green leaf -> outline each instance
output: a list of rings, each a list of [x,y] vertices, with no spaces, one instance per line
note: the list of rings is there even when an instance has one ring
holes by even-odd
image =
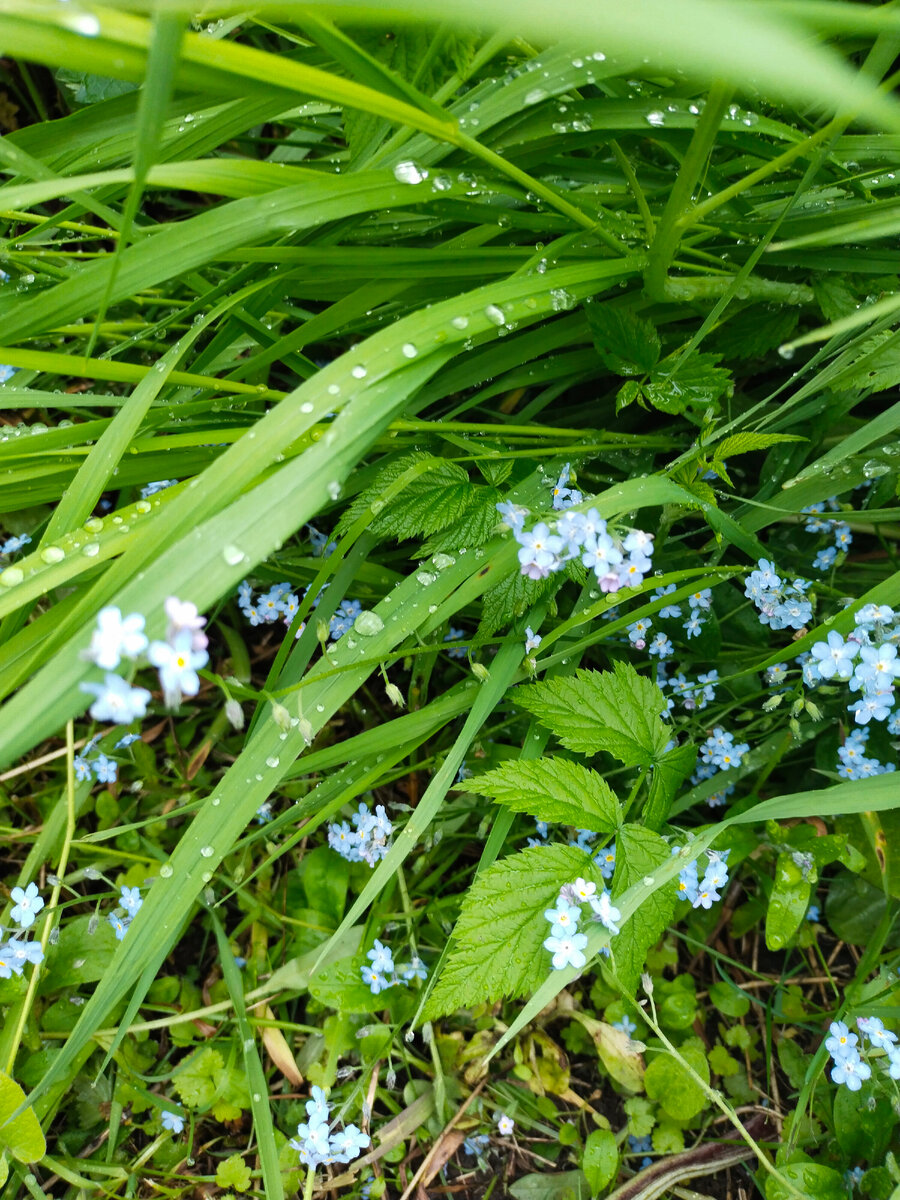
[[[643,1044],[632,1040],[626,1033],[610,1024],[593,1018],[577,1010],[571,1014],[585,1029],[591,1037],[600,1060],[612,1079],[628,1092],[639,1092],[643,1089],[644,1063],[641,1054]]]
[[[194,1052],[180,1065],[173,1075],[173,1087],[185,1105],[194,1108],[208,1108],[216,1097],[217,1085],[217,1077],[224,1068],[224,1061],[219,1051],[206,1047]]]
[[[613,792],[598,773],[570,760],[549,757],[530,761],[512,761],[467,781],[460,790],[489,797],[517,812],[526,812],[541,820],[587,829],[600,833],[611,833],[617,826],[621,816],[619,803]]]
[[[815,872],[810,872],[811,877],[805,877],[803,871],[794,861],[791,853],[780,853],[776,862],[774,887],[769,898],[765,932],[767,947],[772,950],[781,949],[794,936],[804,917],[808,906],[812,885],[816,878]]]
[[[516,617],[520,616],[555,593],[565,581],[561,572],[544,579],[533,580],[523,575],[518,568],[505,576],[497,585],[485,591],[482,604],[482,618],[477,631],[477,640],[483,640],[499,629],[508,627]]]
[[[240,1154],[233,1154],[218,1165],[215,1177],[216,1184],[222,1188],[232,1187],[239,1192],[245,1192],[250,1188],[251,1180],[251,1171]]]
[[[618,1150],[615,1136],[610,1130],[596,1129],[589,1134],[585,1144],[582,1166],[593,1194],[597,1193],[615,1178],[618,1168]]]
[[[673,887],[651,890],[648,884],[648,894],[634,913],[623,925],[619,934],[612,939],[611,946],[616,973],[626,994],[634,996],[646,959],[647,951],[657,942],[672,919],[677,900]],[[611,889],[614,899],[623,894],[628,888],[653,875],[655,869],[671,858],[670,846],[657,834],[641,825],[630,823],[622,827],[616,839],[616,866]]]
[[[790,339],[798,323],[799,313],[796,307],[770,308],[766,306],[754,306],[737,313],[715,336],[715,347],[727,361],[766,357],[773,350]]]
[[[556,1174],[539,1173],[524,1175],[508,1187],[509,1194],[517,1200],[586,1200],[588,1184],[584,1173],[580,1169]]]
[[[402,540],[416,536],[429,536],[458,520],[471,502],[473,490],[465,470],[450,461],[416,451],[394,459],[381,468],[372,484],[361,493],[344,511],[336,529],[338,535],[343,536],[368,508],[374,516],[368,531],[375,537]],[[385,507],[383,496],[387,487],[401,479],[405,475],[410,476],[397,501]]]
[[[26,1097],[22,1088],[5,1072],[0,1071],[0,1152],[8,1151],[16,1159],[23,1162],[38,1162],[46,1152],[46,1144],[40,1124],[32,1108],[28,1105],[17,1117],[12,1117],[13,1113],[25,1104]]]
[[[830,381],[831,386],[836,392],[857,388],[868,394],[894,387],[900,382],[900,333],[885,330],[875,334],[861,343],[853,357],[854,361]]]
[[[846,1158],[851,1161],[881,1162],[896,1125],[896,1118],[890,1101],[885,1095],[880,1084],[873,1078],[863,1082],[858,1092],[851,1092],[847,1087],[838,1087],[834,1102],[834,1122],[835,1136]]]
[[[814,1163],[804,1157],[804,1161],[795,1162],[779,1167],[779,1173],[793,1187],[789,1186],[776,1175],[766,1175],[765,1192],[766,1200],[797,1200],[797,1193],[811,1200],[846,1200],[847,1193],[841,1175],[831,1168]]]
[[[560,888],[580,876],[603,887],[602,877],[589,856],[577,847],[557,845],[531,847],[496,863],[477,876],[464,902],[445,966],[425,1008],[425,1020],[503,996],[516,997],[536,989],[551,968],[548,953],[542,947],[550,929],[542,913],[555,903]]]
[[[859,876],[843,870],[830,881],[825,903],[825,916],[828,924],[835,936],[853,946],[866,946],[872,935],[884,917],[888,902],[883,889],[875,887]],[[896,944],[896,933],[888,939],[888,944]]]
[[[618,391],[616,399],[616,414],[636,401],[642,398],[643,394],[641,386],[636,380],[627,380]]]
[[[694,354],[683,367],[677,357],[664,360],[652,374],[650,380],[643,385],[643,394],[650,403],[659,410],[674,415],[681,414],[687,410],[716,406],[719,399],[733,390],[733,382],[730,372],[715,365],[721,356],[709,354]]]
[[[461,516],[431,537],[421,548],[421,557],[426,558],[438,552],[453,553],[463,547],[484,546],[495,532],[499,518],[495,505],[502,496],[496,488],[482,485],[471,486],[468,503]]]
[[[649,829],[658,830],[667,818],[671,803],[684,780],[693,770],[697,755],[697,747],[690,743],[673,748],[654,761],[649,790],[649,796],[643,812],[643,821]]]
[[[646,1093],[651,1099],[656,1100],[668,1115],[679,1120],[690,1120],[703,1110],[709,1102],[705,1092],[688,1073],[678,1060],[667,1052],[658,1055],[647,1067],[644,1078]],[[710,1076],[709,1067],[702,1044],[698,1039],[690,1039],[679,1047],[679,1052],[693,1070],[708,1084]]]
[[[578,670],[574,676],[544,681],[518,690],[516,701],[550,729],[568,749],[588,754],[606,751],[630,767],[651,765],[657,756],[661,756],[670,734],[658,715],[666,706],[658,686],[638,674],[630,664],[617,662],[612,673]]]
[[[809,440],[799,435],[769,434],[743,432],[725,438],[715,446],[715,460],[722,460],[738,455],[766,448],[782,442],[797,442]]]
[[[658,361],[661,347],[660,338],[654,325],[648,320],[638,316],[630,309],[604,300],[585,305],[584,310],[596,349],[605,366],[617,374],[625,376],[641,374],[651,371]]]

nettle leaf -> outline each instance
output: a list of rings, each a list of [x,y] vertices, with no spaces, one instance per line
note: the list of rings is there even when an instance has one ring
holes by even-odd
[[[653,830],[658,830],[667,818],[671,803],[684,780],[693,771],[698,751],[695,745],[688,743],[683,745],[674,747],[655,760],[651,777],[648,800],[644,808],[643,817],[644,825]]]
[[[510,762],[467,781],[459,789],[490,798],[514,811],[528,813],[541,820],[587,829],[600,833],[613,833],[621,818],[620,807],[616,796],[598,773],[579,764],[565,759],[547,757],[532,761]]]
[[[715,460],[722,460],[742,454],[762,449],[766,449],[773,445],[783,442],[800,442],[809,440],[799,435],[771,434],[744,432],[727,437],[715,446]]]
[[[584,310],[592,335],[595,346],[604,365],[617,374],[626,376],[644,374],[652,370],[659,359],[661,345],[658,333],[651,321],[637,316],[631,309],[599,301],[585,306]]]
[[[516,997],[535,991],[551,969],[549,953],[542,948],[550,928],[542,913],[555,903],[560,888],[580,876],[602,888],[603,880],[590,855],[576,847],[553,845],[531,847],[496,863],[477,876],[464,901],[446,963],[424,1010],[426,1020],[477,1004],[494,1001],[504,996]]]
[[[336,526],[337,535],[342,536],[367,509],[375,514],[368,532],[381,539],[392,538],[398,540],[431,536],[457,521],[471,504],[473,490],[466,471],[455,463],[421,452],[413,452],[397,457],[384,465],[376,474],[374,482],[352,501]],[[392,500],[384,501],[385,490],[413,468],[419,471]]]
[[[436,552],[450,552],[482,545],[490,539],[500,521],[496,506],[502,495],[496,488],[483,485],[471,486],[468,506],[460,517],[439,532],[422,546],[421,557],[429,557]]]
[[[588,754],[606,751],[629,767],[638,766],[648,767],[662,757],[671,734],[658,716],[666,704],[658,686],[642,676],[628,663],[616,662],[612,672],[599,672],[580,669],[572,676],[540,682],[518,690],[515,700],[550,729],[568,749]]]
[[[677,901],[674,885],[653,890],[649,884],[647,897],[610,943],[617,974],[626,994],[634,995],[649,951],[656,943],[671,922]],[[671,856],[670,847],[658,834],[640,825],[628,823],[619,830],[616,841],[616,865],[611,891],[614,899],[633,885],[651,877],[655,869],[668,862]]]
[[[716,333],[715,346],[727,361],[765,357],[773,350],[790,339],[799,321],[799,310],[795,307],[769,308],[760,304],[741,311]]]
[[[678,415],[689,409],[716,406],[719,399],[733,391],[733,382],[730,372],[715,365],[722,356],[710,354],[695,354],[683,366],[677,357],[670,357],[659,364],[643,387],[643,395],[652,406],[669,414]]]
[[[859,388],[866,393],[872,393],[894,387],[900,382],[900,335],[895,331],[882,331],[865,340],[859,348],[852,363],[845,368],[830,381],[832,388],[837,391]]]
[[[477,637],[479,641],[491,636],[497,629],[508,627],[514,619],[554,594],[565,582],[564,571],[541,580],[531,580],[516,570],[484,593],[482,600],[482,618],[477,631]]]

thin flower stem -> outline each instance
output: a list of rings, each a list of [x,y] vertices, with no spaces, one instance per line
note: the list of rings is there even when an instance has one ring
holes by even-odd
[[[693,1081],[722,1112],[735,1128],[740,1136],[753,1151],[762,1167],[782,1184],[790,1194],[800,1200],[808,1200],[804,1193],[779,1171],[769,1159],[761,1145],[752,1137],[731,1107],[717,1089],[711,1087],[694,1069],[663,1032],[656,1019],[656,1010],[652,995],[648,991],[649,1003],[652,1015],[633,998],[626,997],[638,1012],[640,1016],[651,1028],[669,1052]]]

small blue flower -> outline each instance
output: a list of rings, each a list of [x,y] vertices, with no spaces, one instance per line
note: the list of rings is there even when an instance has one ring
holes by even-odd
[[[135,886],[131,888],[122,885],[120,893],[120,904],[125,910],[129,917],[134,917],[140,909],[143,903],[139,888]]]
[[[688,596],[688,602],[691,609],[704,611],[710,609],[712,593],[710,587],[696,591]]]
[[[141,614],[135,613],[123,617],[119,607],[109,606],[100,610],[97,617],[97,626],[86,654],[95,664],[105,670],[110,671],[118,667],[122,657],[135,659],[147,648],[148,640],[143,631],[145,620]]]
[[[80,782],[86,781],[92,777],[91,767],[87,760],[82,756],[76,755],[73,762],[75,779]]]
[[[820,919],[820,907],[814,904],[809,906],[806,915],[806,920],[812,923],[818,922]]]
[[[647,1135],[642,1137],[638,1137],[634,1135],[629,1135],[628,1138],[630,1152],[643,1154],[652,1150],[652,1135]]]
[[[587,936],[576,932],[563,937],[549,936],[543,943],[544,947],[552,953],[552,964],[554,969],[562,969],[569,966],[579,969],[585,966],[586,958],[583,951],[587,944]]]
[[[33,924],[37,914],[44,906],[44,901],[39,895],[38,887],[34,882],[30,882],[25,889],[18,887],[13,887],[10,894],[14,905],[10,913],[11,919],[23,929],[29,929]]]
[[[130,917],[121,917],[113,913],[108,915],[107,919],[114,931],[117,940],[123,940],[130,924]]]
[[[636,1031],[637,1027],[636,1023],[630,1020],[627,1015],[612,1023],[612,1027],[625,1033],[630,1037]]]
[[[682,616],[682,611],[679,605],[675,604],[669,604],[660,609],[658,614],[661,619],[674,619]],[[655,589],[652,596],[656,599],[662,598],[673,593],[677,590],[677,585],[673,583],[665,587]]]
[[[362,980],[370,989],[373,994],[377,995],[391,987],[392,985],[382,974],[367,964],[360,968]]]
[[[161,1123],[164,1129],[177,1134],[182,1133],[185,1125],[184,1119],[181,1115],[168,1111],[164,1111],[161,1116]]]
[[[695,637],[699,637],[704,625],[703,621],[698,614],[699,610],[693,610],[692,616],[683,623],[683,627],[689,640]]]
[[[29,535],[23,534],[9,537],[0,548],[0,555],[10,555],[17,552],[32,541]]]
[[[367,952],[367,957],[370,961],[372,970],[384,975],[392,974],[395,968],[391,949],[376,939],[373,948]]]
[[[98,782],[110,783],[116,781],[118,773],[118,764],[113,760],[101,753],[92,761],[90,765],[94,775]]]
[[[651,640],[647,648],[650,655],[665,658],[670,656],[674,653],[672,641],[663,633],[659,632]]]
[[[830,569],[836,560],[838,551],[834,546],[830,546],[818,551],[812,563],[814,570],[823,571]]]
[[[183,630],[174,637],[172,643],[156,641],[150,645],[147,655],[151,663],[158,668],[160,682],[165,694],[167,704],[174,706],[180,703],[181,695],[194,696],[199,692],[200,682],[197,670],[208,663],[208,653],[205,649],[194,650],[191,630]]]
[[[466,636],[465,631],[451,627],[448,632],[444,637],[444,642],[457,642]],[[460,659],[465,658],[468,652],[468,645],[457,645],[448,651],[449,657]]]
[[[141,735],[137,733],[127,733],[115,743],[115,749],[124,749],[141,740]]]
[[[151,693],[142,687],[133,688],[118,675],[107,673],[103,684],[88,682],[82,682],[79,686],[82,691],[95,695],[96,699],[89,708],[90,714],[95,720],[121,724],[127,724],[146,715],[147,706],[151,699]]]

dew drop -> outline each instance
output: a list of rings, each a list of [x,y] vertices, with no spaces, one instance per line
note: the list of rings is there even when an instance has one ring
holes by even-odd
[[[502,310],[497,305],[490,304],[485,307],[484,312],[485,316],[495,325],[500,326],[505,323],[505,316]]]
[[[411,343],[405,343],[402,347],[402,354],[409,359],[415,358],[418,352],[416,346]]]
[[[82,553],[88,557],[94,557],[98,555],[100,550],[100,547],[98,543],[92,542],[94,543],[87,543],[83,548]]]
[[[222,556],[227,565],[236,566],[245,561],[245,553],[233,544],[227,544],[222,551]]]
[[[274,756],[269,756],[266,760],[266,764],[269,768],[274,769],[278,768],[280,764],[279,758]]]
[[[48,546],[40,551],[40,556],[43,562],[49,565],[55,564],[64,560],[65,556],[65,552],[59,546]]]
[[[18,567],[7,567],[0,575],[0,585],[7,587],[11,587],[16,586],[22,582],[24,578],[24,572]]]
[[[84,527],[88,532],[99,533],[104,527],[104,523],[101,518],[93,517],[85,522]]]
[[[331,481],[327,486],[327,493],[332,501],[337,501],[341,493],[341,484],[337,481]]]
[[[649,125],[656,127],[660,127],[664,125],[665,121],[665,114],[659,111],[652,111],[646,115],[646,120]]]
[[[314,409],[314,405],[310,402],[304,402],[300,407],[300,411],[305,414],[313,413]]]
[[[876,479],[888,474],[891,469],[888,464],[877,460],[873,459],[865,462],[862,469],[866,479]]]
[[[793,346],[788,343],[779,346],[778,351],[779,355],[785,360],[789,360],[793,359],[795,351]]]
[[[201,856],[208,859],[212,857],[215,852],[212,846],[207,845],[200,848],[200,852]]]
[[[335,396],[340,394],[340,386],[336,384],[330,384],[327,389],[329,395]]]
[[[354,378],[361,379],[365,378],[367,375],[367,368],[361,364],[357,364],[352,367],[351,374]]]
[[[159,869],[159,876],[167,879],[172,877],[174,873],[172,866],[166,862]]]
[[[395,178],[398,182],[415,185],[421,183],[427,176],[427,172],[423,171],[416,163],[410,160],[406,160],[399,163],[394,167],[393,172]]]
[[[539,103],[547,98],[547,92],[541,88],[535,88],[525,94],[524,101],[524,105],[529,106]]]
[[[423,571],[419,571],[416,576],[417,581],[424,586],[427,586],[434,583],[436,577],[429,572]]]
[[[373,636],[383,631],[384,627],[384,622],[380,615],[372,611],[363,611],[358,614],[354,621],[354,628],[361,636]]]
[[[456,316],[451,319],[451,325],[458,330],[462,330],[466,329],[469,323],[468,317],[464,316]]]

